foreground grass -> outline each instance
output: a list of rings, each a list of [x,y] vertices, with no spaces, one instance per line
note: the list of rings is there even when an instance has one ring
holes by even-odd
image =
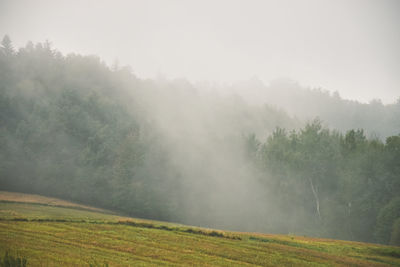
[[[181,265],[202,266],[340,266],[400,266],[400,248],[373,244],[291,236],[228,232],[184,226],[175,224],[134,219],[68,207],[59,207],[42,204],[7,202],[3,200],[0,204],[0,255],[4,255],[7,250],[28,258],[28,266],[83,266],[108,264],[110,266],[177,266]]]

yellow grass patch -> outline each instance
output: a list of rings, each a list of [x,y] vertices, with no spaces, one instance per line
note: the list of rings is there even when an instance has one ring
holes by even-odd
[[[0,201],[20,202],[27,203],[35,203],[48,205],[53,206],[55,206],[72,207],[95,211],[104,212],[105,212],[105,210],[98,208],[93,207],[79,204],[59,199],[32,194],[27,194],[14,192],[0,191]]]

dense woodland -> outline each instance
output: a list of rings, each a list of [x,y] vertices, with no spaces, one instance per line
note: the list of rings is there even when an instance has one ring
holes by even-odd
[[[0,49],[0,189],[53,196],[118,211],[132,216],[228,229],[326,237],[400,245],[400,101],[386,106],[376,100],[366,104],[341,99],[337,94],[332,95],[322,91],[279,85],[289,89],[280,89],[281,95],[272,94],[275,83],[266,87],[249,83],[237,84],[231,94],[200,88],[184,80],[140,79],[134,75],[129,67],[108,66],[95,56],[63,55],[51,47],[49,42],[35,44],[31,43],[17,50],[6,35]],[[257,94],[257,101],[252,101],[251,91],[264,89],[265,93]]]

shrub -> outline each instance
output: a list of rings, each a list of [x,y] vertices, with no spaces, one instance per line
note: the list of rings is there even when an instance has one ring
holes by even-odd
[[[389,244],[391,245],[400,246],[400,218],[397,218],[393,224],[391,236]]]
[[[395,197],[397,198],[392,199],[389,203],[382,208],[379,213],[377,219],[377,223],[375,229],[375,236],[377,241],[385,244],[389,243],[391,239],[391,235],[393,231],[395,222],[400,216],[400,197]]]
[[[24,257],[22,257],[10,255],[8,251],[6,251],[4,256],[1,260],[0,265],[2,267],[23,267],[27,266],[27,259]]]

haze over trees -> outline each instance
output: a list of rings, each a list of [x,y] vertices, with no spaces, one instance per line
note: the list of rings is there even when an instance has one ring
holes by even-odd
[[[0,57],[0,189],[40,194],[62,198],[118,211],[132,216],[226,229],[317,236],[400,245],[400,101],[385,106],[377,100],[367,104],[342,99],[338,94],[331,95],[321,90],[309,90],[290,82],[276,82],[266,86],[255,80],[212,90],[207,86],[194,85],[184,80],[144,80],[135,76],[128,67],[109,68],[96,56],[63,55],[51,47],[50,42],[29,44],[19,49],[14,48],[9,37],[5,36],[1,44]]]

